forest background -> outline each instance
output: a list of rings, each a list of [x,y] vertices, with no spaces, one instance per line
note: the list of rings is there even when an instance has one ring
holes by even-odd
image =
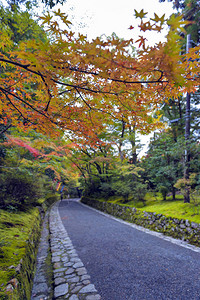
[[[53,9],[57,3],[50,1],[44,2],[48,9],[43,16],[37,17],[33,8],[40,4],[32,1],[11,1],[1,6],[0,16],[1,20],[0,64],[1,68],[0,87],[1,140],[0,151],[0,182],[1,187],[0,204],[2,209],[23,210],[46,197],[53,197],[56,191],[76,197],[84,196],[121,202],[141,206],[146,205],[149,199],[167,200],[167,194],[174,200],[183,194],[185,202],[190,202],[191,198],[197,200],[200,186],[199,159],[199,24],[200,17],[199,0],[172,1],[177,11],[168,19],[155,13],[153,18],[149,18],[144,9],[134,12],[141,34],[137,38],[126,40],[119,37],[114,33],[110,37],[102,36],[89,41],[85,35],[71,31],[71,22],[63,12]],[[147,134],[154,132],[147,153],[142,159],[137,156],[140,144],[137,139],[138,134]],[[167,28],[167,41],[149,46],[144,35],[152,32],[158,33]],[[186,109],[186,101],[189,97],[191,103],[189,136],[185,137]],[[191,33],[191,43],[186,54],[186,36]],[[135,28],[130,24],[129,30],[134,33]]]
[[[89,39],[78,30],[74,32],[72,21],[62,11],[63,0],[44,0],[45,10],[42,14],[41,2],[21,0],[9,0],[0,4],[0,298],[7,299],[6,287],[12,284],[20,263],[26,252],[28,239],[35,225],[39,223],[39,206],[41,212],[41,204],[54,202],[62,197],[82,197],[137,207],[139,209],[200,223],[200,177],[199,110],[200,92],[199,88],[200,16],[200,0],[172,0],[175,12],[168,18],[155,12],[153,16],[149,16],[145,8],[131,12],[134,17],[133,24],[127,29],[133,36],[129,39],[121,38],[115,33]],[[138,136],[152,134],[147,153],[143,156],[138,155],[141,148]],[[155,41],[151,38],[160,34],[164,31],[167,37],[163,42]],[[31,279],[33,271],[27,267]]]

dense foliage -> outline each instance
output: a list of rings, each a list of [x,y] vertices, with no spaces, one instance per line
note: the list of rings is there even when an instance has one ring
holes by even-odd
[[[159,33],[167,25],[169,29],[166,42],[149,47],[142,34],[138,39],[124,40],[114,34],[110,37],[99,37],[89,42],[86,37],[70,30],[70,22],[60,10],[46,13],[39,21],[31,15],[28,5],[21,10],[19,2],[10,3],[9,9],[1,6],[0,11],[1,24],[0,59],[1,74],[0,79],[0,116],[2,141],[0,149],[1,161],[0,173],[2,185],[1,206],[11,203],[19,207],[42,196],[42,191],[51,188],[59,190],[65,184],[65,195],[71,194],[80,196],[80,190],[84,190],[85,195],[100,197],[121,196],[125,202],[133,198],[143,201],[147,188],[162,192],[164,200],[169,191],[175,196],[175,185],[184,175],[184,138],[185,92],[190,93],[193,104],[193,110],[191,116],[192,123],[191,156],[191,172],[197,174],[193,188],[198,186],[198,150],[197,135],[198,129],[197,106],[199,102],[198,90],[199,82],[199,46],[192,47],[187,55],[183,49],[186,33],[194,24],[189,23],[190,19],[174,13],[168,21],[155,13],[154,18],[148,19],[144,10],[134,12],[141,32],[155,31]],[[137,133],[146,134],[159,129],[151,143],[147,157],[140,163],[137,157],[138,150]],[[179,7],[186,10],[186,5],[179,1]],[[198,10],[195,6],[195,12],[198,18]],[[134,29],[131,25],[129,29],[134,33]],[[30,189],[29,198],[26,189]],[[167,129],[165,121],[169,122]]]

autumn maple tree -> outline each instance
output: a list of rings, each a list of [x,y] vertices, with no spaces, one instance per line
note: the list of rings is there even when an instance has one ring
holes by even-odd
[[[168,103],[169,99],[177,100],[183,93],[196,91],[199,85],[199,47],[191,48],[187,54],[182,50],[182,43],[184,27],[189,22],[183,21],[181,15],[172,15],[168,21],[164,16],[159,16],[155,13],[153,18],[148,19],[146,11],[135,12],[135,16],[138,21],[141,32],[140,37],[134,37],[134,27],[130,25],[129,29],[133,34],[133,39],[128,40],[120,39],[114,34],[110,37],[98,37],[89,42],[84,35],[74,33],[70,29],[70,22],[65,15],[59,10],[41,17],[41,28],[46,32],[46,36],[41,34],[41,38],[37,38],[33,35],[21,40],[15,41],[15,36],[5,27],[1,27],[0,56],[1,71],[0,84],[0,108],[2,131],[4,132],[11,127],[16,127],[27,130],[33,130],[53,136],[60,136],[69,141],[63,152],[79,170],[81,174],[85,174],[82,168],[87,168],[86,173],[95,177],[99,174],[103,184],[112,167],[110,162],[115,160],[112,154],[114,145],[118,147],[121,163],[125,157],[121,147],[126,133],[129,132],[129,140],[132,146],[132,162],[136,163],[135,132],[148,133],[162,125],[160,108],[163,102]],[[166,26],[170,27],[165,42],[149,46],[144,34],[153,31],[159,33]],[[122,125],[120,136],[109,138],[108,135],[110,128],[117,127],[117,123]],[[10,137],[10,142],[31,150],[32,145],[14,137]],[[44,155],[37,146],[35,155],[42,157],[44,165],[48,165],[49,156]],[[59,159],[58,148],[56,154]]]
[[[122,40],[115,36],[108,38],[96,38],[90,42],[81,34],[76,35],[69,28],[70,23],[65,15],[59,11],[41,17],[45,29],[48,33],[49,38],[43,41],[34,39],[20,42],[16,48],[9,34],[5,30],[1,32],[1,39],[0,46],[1,50],[0,59],[1,66],[0,95],[1,122],[15,126],[25,126],[52,134],[59,133],[59,129],[79,138],[96,142],[98,135],[104,125],[109,123],[116,119],[124,119],[129,124],[133,125],[140,131],[147,132],[159,125],[159,114],[155,120],[151,118],[152,111],[158,111],[160,103],[171,97],[178,97],[181,93],[194,91],[199,83],[199,63],[197,59],[199,54],[199,47],[191,48],[188,54],[181,54],[179,40],[184,23],[179,15],[176,19],[173,15],[169,20],[165,20],[164,16],[160,17],[156,14],[153,18],[146,21],[146,14],[143,10],[139,12],[135,12],[135,16],[140,20],[139,26],[142,32],[149,31],[155,31],[160,32],[165,24],[169,25],[170,29],[165,43],[160,43],[150,47],[146,45],[144,37],[140,36],[137,40]],[[133,55],[131,48],[135,43],[139,43],[139,50]],[[134,30],[131,25],[132,32],[134,37]]]

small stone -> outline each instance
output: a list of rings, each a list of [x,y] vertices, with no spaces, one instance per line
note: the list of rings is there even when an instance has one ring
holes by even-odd
[[[74,272],[73,274],[67,275],[65,277],[66,279],[70,279],[75,277],[76,276]]]
[[[93,284],[90,284],[84,287],[80,290],[80,293],[88,293],[97,292],[97,291],[94,286]]]
[[[86,300],[100,300],[101,298],[101,296],[97,294],[98,295],[90,295],[86,297]]]
[[[61,277],[59,277],[55,279],[55,285],[58,285],[65,282],[65,279]]]
[[[48,287],[46,282],[40,282],[42,283],[38,283],[35,287],[35,292],[38,293],[38,292],[47,293],[48,291]]]
[[[70,283],[75,283],[79,282],[79,277],[72,277],[74,278],[69,278],[67,281]]]
[[[85,285],[87,285],[91,283],[89,280],[84,280],[82,283]]]
[[[75,271],[77,271],[79,276],[82,275],[86,275],[87,273],[86,269],[84,268],[79,268]]]
[[[35,295],[33,299],[36,300],[47,300],[47,296],[43,294],[40,294],[40,295],[36,297],[35,298]]]
[[[77,254],[75,253],[73,253],[69,255],[71,256],[69,257],[73,258],[77,258]]]
[[[85,280],[89,280],[91,277],[88,275],[84,275],[82,276],[81,277],[81,281]]]
[[[76,252],[73,248],[72,250],[68,251],[68,254],[72,255],[70,254],[76,254]]]
[[[58,269],[57,269],[53,271],[54,273],[54,274],[59,272],[63,272],[67,269],[65,268],[60,268]]]
[[[17,288],[17,287],[19,283],[17,279],[15,278],[12,279],[7,283],[12,284],[13,287],[16,288]]]
[[[52,262],[55,263],[60,261],[60,256],[54,256],[56,257],[52,257]]]
[[[57,269],[61,267],[61,264],[59,262],[55,262],[57,263],[54,263],[54,269]]]
[[[60,273],[54,273],[54,278],[60,277],[63,276],[63,272],[58,272]]]
[[[198,224],[193,222],[191,222],[191,227],[195,229],[198,228]]]
[[[65,263],[69,262],[69,261],[68,257],[64,256],[65,257],[61,257],[61,261]]]
[[[80,262],[80,259],[77,257],[73,257],[69,260],[74,263],[79,262]]]
[[[190,225],[190,224],[189,220],[186,220],[185,223],[188,228]]]
[[[68,239],[66,239],[63,243],[63,245],[67,248],[72,249],[73,247],[71,241]]]
[[[73,263],[71,262],[67,262],[69,263],[64,263],[64,266],[69,267],[73,266]]]
[[[19,263],[15,269],[17,273],[18,272],[19,273],[21,269],[21,265],[22,267],[21,262],[20,265]]]
[[[82,262],[78,262],[74,264],[73,267],[75,268],[79,268],[84,266]]]
[[[70,282],[70,290],[73,290],[75,288],[76,284],[75,283],[71,284]]]
[[[82,285],[80,286],[76,286],[73,290],[72,288],[71,293],[75,293],[79,292],[80,289],[84,287]]]
[[[57,297],[64,296],[68,291],[68,284],[62,284],[60,285],[56,287],[55,286],[54,294],[55,298]]]
[[[67,275],[72,274],[74,271],[74,269],[70,268],[64,273]]]
[[[7,285],[5,290],[7,291],[5,292],[12,292],[14,288],[13,287],[11,284],[9,284]]]
[[[15,267],[16,266],[12,265],[7,268],[9,269],[15,269]]]
[[[61,251],[58,251],[52,255],[55,256],[57,257],[61,255],[63,253]]]
[[[189,227],[188,226],[187,231],[190,233],[188,234],[193,234],[193,230]]]
[[[185,229],[187,227],[183,224],[180,224],[180,228]]]
[[[73,295],[68,299],[71,300],[78,300],[80,299],[76,296],[78,295]]]

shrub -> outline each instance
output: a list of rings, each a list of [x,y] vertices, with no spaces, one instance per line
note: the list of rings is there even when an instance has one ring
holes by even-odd
[[[121,180],[117,181],[113,183],[112,184],[112,188],[115,192],[115,195],[120,196],[122,196],[124,201],[124,203],[128,202],[129,195],[130,196],[133,192],[133,190],[132,189],[129,181],[119,181]]]
[[[114,195],[114,191],[112,185],[109,183],[103,182],[105,183],[101,183],[100,188],[101,196],[106,199],[110,198],[109,197]]]
[[[144,198],[147,192],[147,184],[144,184],[140,182],[136,182],[135,184],[134,191],[134,199],[137,201],[143,201],[144,203]]]
[[[47,194],[45,198],[46,202],[48,202],[49,207],[51,204],[52,206],[52,204],[60,199],[60,197],[59,193],[49,193],[51,194]]]
[[[38,178],[34,176],[26,171],[22,170],[18,170],[13,172],[9,171],[5,172],[5,173],[0,175],[0,187],[1,191],[0,198],[0,207],[6,209],[10,208],[23,210],[27,207],[36,204],[38,199],[42,196],[43,192],[43,185],[42,178]]]
[[[166,200],[166,197],[168,192],[168,188],[166,186],[162,186],[162,184],[159,188],[160,193],[162,194],[163,200]]]

